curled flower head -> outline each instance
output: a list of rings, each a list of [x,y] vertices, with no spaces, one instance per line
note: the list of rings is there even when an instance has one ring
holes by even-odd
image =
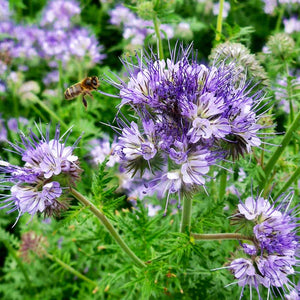
[[[241,72],[240,76],[242,78],[247,75],[249,79],[261,81],[261,83],[265,85],[269,85],[268,75],[264,69],[256,58],[255,55],[250,53],[249,49],[240,43],[225,42],[218,45],[213,49],[210,58],[213,61],[219,61],[226,60],[227,63],[234,63],[238,69],[239,68]]]
[[[263,126],[257,123],[262,114],[257,114],[258,107],[263,99],[263,91],[253,92],[245,81],[240,79],[240,71],[232,64],[228,65],[222,62],[211,67],[207,67],[197,62],[191,46],[185,49],[181,46],[172,51],[171,59],[160,60],[152,53],[146,53],[142,56],[136,55],[137,64],[130,60],[122,60],[129,77],[128,83],[122,80],[118,82],[108,81],[120,90],[121,106],[128,105],[137,113],[138,121],[133,122],[119,121],[120,135],[116,148],[121,160],[127,169],[136,170],[148,166],[151,170],[151,166],[157,157],[161,158],[161,164],[167,165],[166,171],[170,174],[177,174],[181,184],[176,181],[176,185],[181,187],[179,192],[185,192],[204,185],[210,166],[222,159],[230,157],[236,160],[240,156],[250,152],[252,147],[259,147],[262,142],[258,132]],[[169,186],[175,183],[165,174],[161,174],[161,182]]]
[[[270,203],[270,201],[259,196],[255,197],[248,197],[245,202],[238,205],[238,212],[235,216],[235,220],[239,223],[243,223],[248,229],[252,239],[253,244],[243,244],[243,256],[248,258],[238,258],[233,260],[229,267],[238,280],[238,284],[243,287],[242,294],[246,285],[250,285],[250,289],[254,286],[261,300],[259,289],[260,286],[267,288],[271,294],[276,290],[281,294],[286,295],[296,287],[287,276],[295,274],[295,267],[299,265],[299,258],[300,248],[298,232],[299,228],[298,207],[290,208],[292,198],[292,193],[277,199],[274,203]]]
[[[70,129],[62,136],[60,136],[60,129],[57,125],[54,138],[50,139],[48,127],[45,136],[39,127],[40,137],[30,130],[28,138],[22,133],[20,134],[21,142],[15,144],[9,143],[14,150],[13,151],[21,156],[21,160],[24,162],[23,166],[19,166],[13,165],[5,161],[0,160],[0,172],[2,176],[0,179],[0,186],[3,190],[10,191],[10,195],[6,193],[1,195],[3,208],[10,207],[10,212],[18,210],[20,216],[27,212],[32,216],[39,212],[48,215],[58,212],[68,206],[64,195],[64,191],[71,186],[79,179],[81,171],[78,159],[73,153],[79,139],[71,146],[65,146],[70,133]]]

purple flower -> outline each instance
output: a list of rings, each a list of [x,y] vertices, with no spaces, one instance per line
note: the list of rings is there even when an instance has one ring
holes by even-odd
[[[104,59],[107,56],[99,53],[103,50],[103,47],[99,45],[97,40],[95,36],[87,30],[83,28],[79,29],[75,29],[70,32],[69,35],[68,48],[69,46],[70,55],[74,56],[76,59],[80,59],[87,58],[93,63],[97,63]],[[76,39],[73,38],[76,36]]]
[[[115,146],[115,141],[111,144],[108,136],[104,136],[103,139],[95,139],[90,141],[91,150],[90,151],[90,155],[92,162],[92,164],[97,166],[98,164],[103,162],[108,154],[109,156],[109,162],[108,160],[107,165],[108,167],[112,167],[118,162],[118,158],[117,156],[112,154]]]
[[[0,180],[0,187],[4,190],[10,191],[10,195],[4,194],[1,195],[3,208],[10,207],[10,212],[18,210],[19,214],[18,218],[22,215],[27,212],[33,216],[35,214],[39,212],[46,215],[50,215],[66,208],[67,204],[65,200],[64,191],[78,180],[81,172],[79,165],[78,157],[72,154],[79,140],[79,138],[73,146],[66,146],[67,138],[63,139],[65,135],[69,136],[68,131],[60,138],[60,129],[57,125],[54,138],[50,140],[48,127],[45,137],[39,127],[38,130],[41,136],[39,137],[31,130],[27,138],[22,132],[20,136],[22,142],[15,144],[9,143],[14,150],[13,151],[21,156],[22,161],[25,162],[24,166],[16,166],[4,161],[0,161],[0,172],[3,176]]]
[[[7,122],[8,128],[13,131],[16,132],[18,132],[19,128],[19,123],[23,125],[27,125],[29,121],[26,118],[22,117],[17,118],[19,119],[14,118],[10,118]]]
[[[0,0],[0,22],[7,21],[9,21],[11,14],[10,10],[9,9],[9,1],[5,0]]]
[[[119,26],[122,24],[126,24],[133,21],[136,17],[130,10],[129,8],[125,7],[122,5],[117,5],[114,9],[110,11],[110,17],[111,15],[110,22],[111,24]]]
[[[251,147],[259,147],[262,142],[258,132],[263,127],[257,123],[261,115],[256,114],[257,107],[263,99],[262,92],[253,93],[249,85],[245,83],[245,79],[241,79],[240,73],[233,64],[229,65],[223,63],[209,68],[197,62],[195,57],[191,56],[192,50],[191,46],[185,50],[182,46],[172,52],[171,59],[160,60],[152,53],[147,53],[142,57],[136,56],[137,62],[136,66],[131,60],[122,61],[128,73],[129,79],[127,83],[121,80],[117,82],[108,81],[120,90],[121,106],[128,105],[136,112],[140,121],[135,122],[119,121],[120,135],[115,151],[119,156],[123,165],[129,170],[136,172],[145,168],[152,170],[155,178],[152,186],[163,185],[167,187],[174,187],[167,192],[178,193],[189,191],[204,185],[210,166],[227,157],[237,158],[251,151]],[[165,169],[160,175],[160,181],[156,177],[156,167]],[[177,175],[169,178],[168,174]]]
[[[265,2],[264,11],[267,14],[273,14],[274,11],[277,6],[277,0],[262,0]]]
[[[259,292],[258,288],[262,281],[262,277],[258,274],[257,273],[253,264],[252,260],[243,258],[239,258],[235,260],[230,264],[230,268],[234,275],[238,280],[238,285],[243,287],[247,285],[251,286],[250,287],[254,286],[257,291]]]
[[[296,287],[287,276],[295,274],[295,267],[299,265],[299,260],[300,248],[298,232],[299,226],[297,214],[299,213],[298,207],[290,208],[292,197],[291,193],[287,195],[279,198],[273,203],[259,196],[255,197],[248,197],[245,202],[238,205],[238,213],[233,217],[238,223],[242,223],[248,228],[252,228],[253,233],[252,235],[253,245],[247,244],[243,244],[243,256],[247,255],[250,258],[236,258],[229,266],[238,280],[238,284],[243,287],[241,295],[242,297],[245,286],[249,284],[250,288],[254,287],[259,295],[260,300],[259,286],[264,286],[271,293],[280,288],[285,295]]]
[[[73,0],[53,0],[48,3],[48,4],[44,9],[43,16],[41,20],[41,26],[46,26],[50,25],[52,28],[56,29],[60,29],[69,28],[71,23],[71,18],[81,13],[81,10],[78,2]]]
[[[300,22],[298,17],[292,17],[289,19],[285,19],[283,20],[284,26],[284,31],[289,34],[293,33],[294,32],[299,32],[300,30]]]

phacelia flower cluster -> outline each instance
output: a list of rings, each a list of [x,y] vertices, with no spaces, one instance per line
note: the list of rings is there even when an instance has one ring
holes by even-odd
[[[40,138],[31,129],[28,138],[22,133],[20,134],[21,142],[14,144],[10,143],[13,152],[20,155],[24,165],[20,166],[14,165],[0,159],[0,188],[6,192],[0,196],[2,205],[1,209],[6,208],[10,208],[9,213],[17,210],[19,213],[18,218],[26,212],[33,215],[39,212],[49,216],[67,207],[65,192],[70,187],[79,179],[81,171],[78,158],[73,153],[79,139],[71,146],[67,146],[66,143],[71,131],[67,131],[64,135],[60,136],[60,129],[57,125],[54,138],[50,139],[49,128],[47,128],[45,136],[39,127]]]
[[[250,228],[250,233],[253,238],[253,243],[249,244],[243,244],[243,256],[232,261],[229,267],[237,280],[238,285],[242,287],[241,298],[244,290],[247,285],[256,290],[261,300],[262,298],[259,289],[260,286],[267,288],[270,294],[287,295],[297,288],[288,277],[296,273],[295,267],[299,265],[299,256],[300,252],[298,215],[299,211],[299,207],[290,208],[292,197],[292,193],[283,196],[273,203],[261,197],[248,197],[245,202],[238,205],[238,213],[234,216],[234,220],[239,224],[244,224],[246,228]]]
[[[221,159],[231,157],[235,159],[251,151],[251,147],[259,147],[262,142],[258,131],[263,127],[257,123],[262,114],[258,114],[258,107],[263,99],[263,92],[252,92],[245,80],[240,80],[240,74],[233,64],[229,65],[223,63],[210,67],[199,64],[193,56],[191,47],[185,50],[181,47],[179,51],[172,53],[172,59],[160,60],[153,54],[140,57],[136,55],[137,65],[130,61],[123,61],[129,75],[129,82],[126,83],[120,79],[120,83],[112,83],[120,89],[121,105],[129,104],[137,114],[141,122],[129,122],[118,120],[121,131],[115,151],[119,156],[126,169],[134,173],[147,168],[153,171],[167,165],[167,171],[161,174],[156,184],[164,184],[166,193],[175,193],[179,191],[189,191],[198,186],[203,186],[211,165]]]

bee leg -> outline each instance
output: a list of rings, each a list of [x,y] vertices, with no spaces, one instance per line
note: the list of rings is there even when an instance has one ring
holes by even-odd
[[[91,92],[89,91],[85,91],[85,93],[89,95],[92,99],[93,97],[93,96]]]
[[[87,102],[84,94],[82,97],[82,101],[85,108],[86,111],[87,109]]]

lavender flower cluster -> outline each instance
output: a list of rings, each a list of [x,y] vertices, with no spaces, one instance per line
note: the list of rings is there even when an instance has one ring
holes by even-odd
[[[10,208],[8,212],[18,211],[19,215],[17,219],[26,212],[32,215],[32,216],[38,212],[44,213],[46,215],[52,215],[67,207],[67,200],[63,193],[78,180],[81,172],[79,165],[78,157],[72,154],[79,140],[79,139],[71,146],[65,146],[70,132],[70,130],[60,137],[60,129],[57,125],[54,138],[50,140],[49,133],[50,128],[47,128],[45,136],[39,127],[40,138],[31,129],[28,138],[21,132],[20,137],[22,142],[15,144],[10,143],[14,153],[19,154],[22,160],[25,164],[21,166],[14,165],[0,159],[0,172],[2,176],[0,179],[0,186],[1,190],[8,190],[11,194],[0,194],[1,204],[1,209],[6,208]]]
[[[123,39],[130,40],[130,44],[134,46],[143,45],[146,37],[154,33],[153,26],[153,21],[146,21],[140,18],[130,11],[130,9],[122,5],[117,5],[114,9],[110,11],[110,23],[119,27],[123,27]],[[162,24],[160,30],[166,33],[168,39],[171,39],[174,35],[174,30],[171,26],[166,24]],[[162,39],[166,36],[162,35]]]
[[[119,83],[108,80],[120,89],[121,105],[129,104],[141,120],[141,125],[134,121],[130,123],[119,119],[119,125],[122,131],[119,137],[115,151],[119,156],[124,167],[135,174],[147,168],[158,175],[157,179],[152,182],[153,187],[157,188],[157,184],[163,184],[165,193],[189,192],[198,186],[203,186],[211,165],[222,159],[230,157],[236,159],[240,156],[250,152],[252,146],[259,147],[262,142],[258,132],[263,126],[257,123],[262,114],[256,113],[263,99],[263,92],[253,92],[245,80],[240,80],[240,74],[234,64],[208,67],[197,63],[196,58],[192,56],[192,47],[185,49],[181,46],[179,51],[173,51],[171,59],[160,60],[153,54],[142,56],[135,56],[138,62],[135,66],[132,61],[122,61],[129,74],[129,82],[125,83],[121,78]],[[157,168],[162,171],[156,173]]]
[[[79,17],[81,10],[79,4],[73,0],[61,1],[63,0],[51,0],[43,10],[40,23],[37,25],[17,24],[9,19],[13,14],[9,9],[7,0],[0,0],[1,13],[0,18],[0,33],[7,36],[7,38],[2,39],[0,45],[0,67],[1,73],[6,71],[9,72],[9,68],[13,61],[18,60],[18,65],[22,64],[36,64],[43,60],[54,70],[50,71],[53,77],[49,76],[45,83],[51,83],[51,81],[58,81],[57,70],[59,60],[66,66],[70,61],[75,60],[84,61],[90,67],[97,63],[101,62],[105,55],[101,54],[102,49],[93,33],[84,28],[77,26],[74,20]]]
[[[296,294],[297,290],[296,285],[287,277],[296,273],[295,268],[299,263],[300,246],[298,233],[299,229],[298,217],[299,207],[289,208],[293,197],[291,193],[278,199],[273,203],[259,196],[255,198],[253,196],[246,199],[245,202],[238,205],[238,213],[233,217],[239,224],[243,223],[246,228],[252,228],[253,244],[243,244],[243,257],[233,260],[229,267],[237,280],[238,285],[243,287],[241,296],[242,296],[245,286],[249,285],[251,289],[254,287],[258,294],[260,299],[262,299],[259,290],[259,286],[265,286],[268,290],[269,294],[274,293],[281,295]],[[300,298],[291,298],[295,300]]]

